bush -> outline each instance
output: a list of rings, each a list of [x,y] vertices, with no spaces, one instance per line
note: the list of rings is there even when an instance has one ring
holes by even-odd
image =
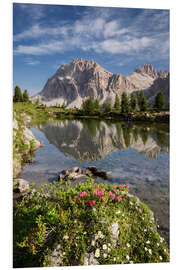
[[[86,183],[77,184],[72,188],[69,181],[45,185],[33,192],[30,190],[24,198],[19,202],[14,210],[14,267],[34,267],[51,265],[52,252],[54,247],[54,243],[60,244],[61,254],[61,266],[79,265],[83,265],[84,261],[84,253],[92,253],[100,264],[140,263],[169,261],[169,254],[166,246],[163,240],[155,230],[155,224],[149,209],[134,196],[128,196],[128,185],[115,186],[102,184],[95,184],[92,179],[88,179]],[[112,235],[111,226],[115,221],[118,224],[119,232],[115,246]]]

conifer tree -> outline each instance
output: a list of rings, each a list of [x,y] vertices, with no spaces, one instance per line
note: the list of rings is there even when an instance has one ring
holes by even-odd
[[[129,100],[127,94],[124,92],[123,92],[121,100],[121,112],[124,113],[129,113],[130,109],[129,104]]]
[[[15,91],[13,99],[14,102],[22,102],[23,100],[23,96],[21,90],[19,86],[16,86],[15,89]]]
[[[27,89],[25,91],[24,89],[23,98],[23,102],[29,102],[29,97]]]
[[[139,96],[138,97],[138,103],[140,111],[147,111],[148,107],[147,100],[145,96],[144,97],[144,93],[141,89]]]
[[[162,92],[160,92],[162,91],[158,92],[155,99],[155,103],[154,107],[158,109],[164,109],[165,107],[166,101],[164,96]]]
[[[117,94],[116,94],[115,98],[114,109],[120,109],[120,105],[121,106],[119,98]]]
[[[135,111],[137,106],[137,101],[135,93],[134,92],[131,94],[130,101],[130,106],[132,111]]]

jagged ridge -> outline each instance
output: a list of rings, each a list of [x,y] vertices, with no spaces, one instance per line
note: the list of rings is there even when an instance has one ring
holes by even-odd
[[[155,80],[167,78],[169,73],[166,71],[156,71],[151,64],[146,64],[141,67],[139,67],[132,73],[127,77],[125,77],[121,74],[114,74],[106,70],[97,63],[93,61],[89,60],[78,59],[74,59],[70,64],[65,64],[60,67],[52,77],[48,79],[42,91],[33,97],[32,96],[32,100],[40,99],[41,102],[47,105],[54,105],[58,104],[62,105],[64,103],[69,107],[76,107],[80,108],[84,100],[91,94],[94,98],[98,98],[101,105],[108,101],[113,104],[116,94],[121,98],[121,96],[124,91],[128,94],[130,94],[135,91],[142,90],[140,89],[146,90],[154,84]]]

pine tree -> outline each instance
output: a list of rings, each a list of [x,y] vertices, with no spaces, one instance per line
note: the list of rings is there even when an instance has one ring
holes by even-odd
[[[146,97],[144,96],[144,92],[142,91],[140,91],[140,93],[138,97],[138,103],[140,111],[147,111],[148,110],[148,106]]]
[[[131,94],[130,101],[130,106],[132,111],[135,111],[137,106],[137,101],[135,93],[134,92]]]
[[[29,102],[29,97],[27,89],[25,91],[24,89],[23,98],[23,102]]]
[[[19,86],[16,86],[15,89],[15,91],[13,99],[14,102],[22,102],[23,100],[23,96],[21,90]]]
[[[119,98],[117,94],[116,94],[115,98],[114,109],[118,109],[116,110],[120,109],[120,105],[121,106]]]
[[[99,100],[97,98],[94,102],[94,108],[95,110],[99,110],[100,108]]]
[[[94,108],[94,104],[93,99],[91,94],[89,97],[90,98],[88,98],[83,102],[82,107],[83,111],[88,112],[88,113],[93,112]]]
[[[155,103],[154,107],[158,109],[164,109],[165,107],[166,101],[164,96],[162,92],[160,92],[162,91],[158,92],[155,99]]]
[[[129,102],[127,94],[124,92],[123,92],[121,100],[121,112],[124,113],[129,113],[130,111]]]
[[[105,105],[104,110],[106,113],[110,112],[111,110],[111,105],[108,101]]]

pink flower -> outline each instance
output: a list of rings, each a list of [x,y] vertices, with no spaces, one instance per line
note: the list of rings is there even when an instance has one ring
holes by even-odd
[[[117,192],[117,190],[115,186],[113,189],[113,190],[116,194]]]
[[[100,195],[104,195],[104,189],[101,188],[99,192]]]
[[[78,195],[77,197],[75,194],[74,199],[78,199]]]
[[[117,201],[119,202],[123,199],[121,197],[117,197]]]
[[[105,195],[104,197],[103,195],[102,200],[105,201],[106,199]]]
[[[124,186],[123,185],[119,185],[119,188],[123,188]]]
[[[94,205],[96,201],[95,200],[91,201],[89,199],[88,203],[91,207],[92,206]]]
[[[125,185],[126,188],[129,189],[129,185],[127,185],[129,184]]]
[[[86,192],[84,191],[80,193],[79,196],[82,197],[86,196]]]

